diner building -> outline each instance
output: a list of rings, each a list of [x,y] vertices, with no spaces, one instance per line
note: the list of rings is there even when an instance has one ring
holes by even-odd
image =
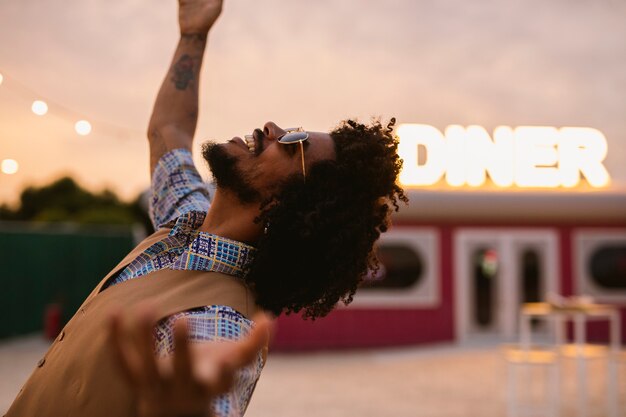
[[[382,267],[378,274],[371,274],[348,307],[339,307],[324,319],[304,321],[296,314],[279,318],[273,348],[281,350],[321,349],[391,346],[448,342],[473,343],[514,341],[518,336],[521,306],[530,302],[571,302],[574,298],[589,303],[609,304],[621,309],[621,338],[626,334],[626,192],[615,188],[603,163],[608,151],[603,133],[590,128],[500,127],[491,136],[481,127],[449,126],[443,133],[428,125],[401,125],[398,130],[404,166],[400,179],[411,201],[393,216],[393,228],[381,238],[377,251]],[[601,321],[587,324],[587,340],[607,341],[609,325]],[[539,319],[532,324],[536,332],[548,332]]]

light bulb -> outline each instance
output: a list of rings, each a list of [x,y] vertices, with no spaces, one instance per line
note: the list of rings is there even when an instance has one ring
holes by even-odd
[[[88,121],[84,120],[79,120],[81,121],[76,122],[75,127],[76,132],[80,135],[84,136],[88,135],[91,131],[92,129],[91,125]]]
[[[48,106],[45,102],[40,100],[35,100],[37,101],[34,101],[31,108],[33,112],[37,115],[41,116],[45,115],[48,111]]]
[[[5,159],[1,162],[0,167],[1,171],[5,174],[11,175],[16,173],[19,169],[19,165],[17,161],[12,159]]]

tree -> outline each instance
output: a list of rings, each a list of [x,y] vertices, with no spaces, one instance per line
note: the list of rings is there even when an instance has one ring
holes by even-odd
[[[122,202],[113,191],[106,190],[100,193],[93,193],[81,187],[71,177],[64,177],[42,187],[29,187],[23,190],[20,196],[20,206],[14,210],[5,205],[0,206],[0,220],[36,221],[51,222],[73,222],[83,224],[129,224],[140,223],[149,232],[153,229],[140,194],[136,199],[129,203]]]

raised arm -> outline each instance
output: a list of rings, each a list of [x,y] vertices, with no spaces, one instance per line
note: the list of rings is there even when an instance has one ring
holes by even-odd
[[[197,123],[198,109],[199,76],[209,31],[221,13],[222,5],[222,0],[179,0],[179,17],[180,39],[170,67],[157,96],[148,128],[148,136],[150,148],[150,172],[153,173],[157,163],[164,154],[173,149],[180,148],[191,150],[193,138]]]

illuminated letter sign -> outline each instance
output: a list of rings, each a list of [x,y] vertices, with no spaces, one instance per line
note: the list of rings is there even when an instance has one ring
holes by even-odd
[[[409,126],[405,124],[398,127],[398,134],[401,138],[398,151],[404,160],[404,164],[403,169],[400,175],[400,181],[405,184],[423,185],[436,183],[442,176],[446,168],[446,156],[445,141],[443,135],[435,128],[431,126],[414,124]],[[426,155],[423,155],[424,162],[420,164],[419,157],[419,150],[421,147],[426,150]],[[415,183],[415,179],[418,179],[419,184]]]
[[[608,150],[606,139],[600,131],[591,128],[524,126],[514,128],[501,126],[494,129],[493,138],[481,126],[468,126],[450,125],[445,130],[445,135],[433,126],[417,124],[401,124],[396,132],[400,138],[399,153],[405,162],[400,177],[400,182],[406,186],[425,186],[435,184],[445,177],[447,184],[456,187],[467,185],[477,187],[485,184],[487,176],[499,187],[573,187],[579,184],[582,175],[592,187],[603,187],[609,183],[610,177],[603,163]]]

